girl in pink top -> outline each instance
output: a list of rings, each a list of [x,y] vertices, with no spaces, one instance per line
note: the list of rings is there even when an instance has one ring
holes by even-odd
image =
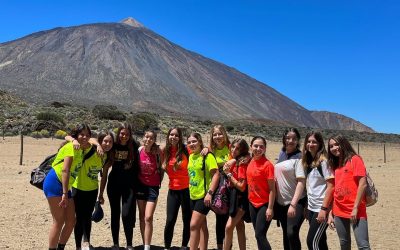
[[[151,130],[145,132],[143,139],[143,145],[139,149],[139,170],[138,175],[139,183],[136,194],[137,202],[139,211],[140,227],[143,242],[144,246],[144,250],[150,250],[150,247],[153,229],[153,217],[155,210],[162,178],[161,168],[162,156],[161,151],[156,143],[155,144],[157,136],[156,132]]]

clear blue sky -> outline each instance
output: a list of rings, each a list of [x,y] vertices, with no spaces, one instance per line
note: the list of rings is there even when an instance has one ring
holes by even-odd
[[[6,1],[2,0],[0,11],[0,42],[9,41],[39,31],[53,28],[100,22],[117,22],[126,17],[133,17],[150,29],[185,48],[191,50],[235,68],[268,85],[310,110],[324,110],[347,115],[367,125],[379,132],[400,134],[400,1],[285,1],[241,1],[207,0],[111,1]]]

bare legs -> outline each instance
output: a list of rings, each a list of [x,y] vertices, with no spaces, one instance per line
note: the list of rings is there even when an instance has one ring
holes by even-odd
[[[242,218],[245,213],[242,209],[238,209],[238,210],[235,217],[229,217],[225,230],[225,237],[223,249],[226,250],[230,250],[232,246],[233,232],[235,227],[236,227],[238,239],[239,247],[240,250],[242,250],[246,249],[246,244],[245,227]]]
[[[153,217],[157,203],[157,200],[154,202],[142,200],[137,200],[138,208],[139,209],[140,227],[143,243],[145,245],[150,245],[151,243],[152,236],[153,230]]]
[[[201,250],[207,250],[208,246],[208,230],[206,216],[196,211],[193,211],[191,220],[190,225],[190,250],[197,250],[199,246]]]
[[[50,228],[49,237],[49,248],[56,248],[58,243],[66,244],[74,228],[75,224],[75,208],[73,199],[68,199],[68,206],[65,208],[60,207],[59,204],[61,200],[61,197],[51,197],[47,199],[49,204],[50,209],[53,219],[53,223]]]

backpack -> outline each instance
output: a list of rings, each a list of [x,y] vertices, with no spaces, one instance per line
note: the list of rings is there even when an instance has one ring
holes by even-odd
[[[378,199],[378,191],[373,181],[368,172],[367,171],[366,178],[367,186],[365,191],[366,199],[366,205],[367,207],[372,206],[377,203]]]
[[[220,171],[219,169],[220,175],[220,177],[218,186],[213,195],[211,202],[211,210],[212,210],[217,214],[228,214],[230,205],[230,196],[229,181],[226,176],[221,169]],[[203,157],[203,164],[202,169],[204,172],[204,183],[205,193],[207,193],[206,186],[206,166],[205,161],[208,154],[207,155]]]
[[[319,173],[322,177],[324,177],[323,170],[322,172],[322,167],[323,166],[319,165],[316,167]],[[306,175],[308,176],[309,174],[313,169],[314,168],[307,167],[307,171]]]
[[[376,204],[378,200],[378,191],[373,181],[368,172],[366,172],[366,183],[367,185],[365,191],[366,205],[367,207],[372,206]],[[354,171],[354,167],[351,160],[351,165]]]
[[[43,185],[45,178],[49,172],[52,168],[52,165],[57,155],[57,153],[46,157],[42,163],[36,168],[35,168],[31,171],[30,180],[30,184],[42,190],[43,190]],[[84,157],[82,164],[96,152],[96,147],[92,146],[90,150]],[[63,158],[61,161],[54,165],[56,165],[61,163],[65,160]]]
[[[57,154],[53,154],[51,155],[46,157],[42,163],[36,168],[31,171],[30,180],[30,184],[42,190],[43,190],[43,186],[44,180],[50,170],[51,170],[53,161],[55,160]],[[62,161],[58,163],[58,164],[64,161],[62,159]]]

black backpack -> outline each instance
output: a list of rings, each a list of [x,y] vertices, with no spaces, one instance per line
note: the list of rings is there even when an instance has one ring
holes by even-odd
[[[46,157],[44,161],[36,168],[35,168],[31,171],[30,180],[30,184],[42,190],[43,190],[43,185],[45,178],[51,169],[54,161],[57,155],[58,154],[53,154],[51,155]],[[96,152],[96,147],[93,146],[87,154],[85,154],[82,164]],[[56,165],[64,161],[63,158],[61,161],[56,164]]]

